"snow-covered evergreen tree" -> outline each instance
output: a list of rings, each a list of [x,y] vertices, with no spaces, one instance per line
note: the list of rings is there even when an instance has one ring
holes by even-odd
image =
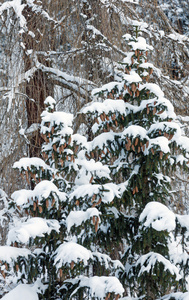
[[[139,23],[135,21],[135,37],[127,34],[123,37],[128,41],[131,50],[120,65],[121,80],[109,83],[98,89],[94,90],[93,94],[105,100],[100,102],[94,102],[83,109],[82,113],[90,115],[94,122],[92,129],[95,138],[89,143],[88,154],[109,167],[113,181],[118,184],[121,197],[114,198],[113,205],[114,219],[107,232],[113,249],[115,244],[123,244],[122,260],[125,264],[125,272],[122,278],[130,293],[146,299],[154,299],[172,291],[186,291],[186,271],[188,264],[187,237],[185,237],[182,249],[178,256],[173,252],[179,250],[169,245],[173,245],[173,239],[172,232],[176,232],[179,225],[186,233],[188,216],[176,216],[166,207],[169,203],[171,172],[178,165],[183,168],[187,168],[189,145],[189,139],[183,136],[172,105],[168,100],[164,98],[164,94],[156,84],[149,82],[150,75],[153,71],[153,65],[147,62],[148,52],[153,49],[139,33]]]
[[[33,181],[34,190],[17,190],[12,195],[13,202],[11,206],[18,209],[21,213],[25,213],[21,219],[16,219],[12,225],[8,234],[7,245],[0,248],[1,254],[1,261],[5,278],[14,267],[16,275],[13,281],[18,280],[23,283],[14,289],[3,298],[10,299],[14,293],[20,293],[21,300],[31,293],[36,300],[39,294],[39,299],[83,299],[84,296],[89,298],[100,299],[111,296],[117,299],[125,291],[116,276],[118,271],[123,270],[123,266],[119,261],[113,260],[107,255],[102,252],[97,233],[101,221],[100,217],[103,209],[96,208],[102,203],[107,204],[118,194],[117,189],[110,182],[108,186],[109,176],[109,170],[107,166],[103,166],[100,162],[95,163],[94,158],[88,161],[85,157],[86,139],[78,134],[74,134],[71,127],[73,115],[54,111],[55,101],[51,96],[45,100],[46,110],[42,113],[41,132],[44,142],[42,152],[45,162],[39,158],[23,158],[14,164],[14,168],[19,169],[22,175],[28,182]],[[98,184],[101,180],[105,184]]]

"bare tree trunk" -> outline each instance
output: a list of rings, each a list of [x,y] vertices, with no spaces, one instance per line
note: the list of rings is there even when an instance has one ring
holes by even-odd
[[[44,109],[44,101],[48,95],[53,96],[53,85],[48,79],[48,75],[41,70],[36,70],[29,82],[26,82],[25,93],[30,100],[26,102],[26,107],[28,123],[28,127],[35,123],[39,124],[41,121],[41,114]],[[27,21],[28,26],[30,30],[35,36],[35,38],[28,34],[25,38],[24,62],[25,72],[29,71],[34,65],[35,61],[33,56],[28,55],[28,52],[31,48],[35,56],[35,51],[45,52],[49,50],[49,40],[45,38],[46,32],[46,25],[41,18],[41,16],[32,11],[30,7],[26,6],[24,11],[24,15]],[[29,153],[30,157],[38,157],[40,156],[42,140],[39,131],[36,131],[34,135],[30,138]],[[49,60],[46,60],[41,54],[40,58],[40,62],[45,66],[50,67],[51,65]]]

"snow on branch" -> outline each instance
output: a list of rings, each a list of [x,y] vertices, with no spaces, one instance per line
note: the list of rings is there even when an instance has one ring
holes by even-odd
[[[59,191],[55,184],[54,185],[51,181],[45,180],[43,180],[35,186],[34,190],[28,190],[24,189],[16,191],[11,195],[12,199],[15,201],[16,205],[21,206],[19,205],[27,204],[29,199],[29,201],[33,201],[33,199],[37,198],[39,202],[39,203],[44,200],[42,199],[47,199],[52,193],[57,195],[61,202],[66,200],[66,193],[62,192]]]
[[[38,3],[40,4],[38,5],[39,4],[33,3],[37,1],[33,0],[27,0],[27,5],[31,8],[34,13],[39,14],[45,19],[46,19],[46,21],[52,22],[55,24],[53,25],[58,25],[58,22],[51,17],[50,16],[42,7],[42,5],[39,5],[41,4],[43,3],[41,2]]]
[[[125,56],[125,52],[121,51],[118,47],[114,45],[108,40],[106,36],[105,36],[97,29],[92,25],[88,25],[86,26],[87,30],[90,30],[93,34],[93,36],[98,36],[102,38],[105,45],[109,46],[110,47],[115,51],[121,55],[121,56]]]
[[[45,133],[46,130],[49,132],[52,130],[52,126],[56,125],[58,126],[63,123],[64,127],[72,127],[73,116],[74,115],[70,113],[60,112],[56,111],[52,113],[46,112],[48,111],[43,111],[43,112],[41,115],[42,120],[41,125],[41,132],[44,133]],[[50,127],[48,127],[48,130],[47,130],[47,126],[45,126],[45,123],[47,123],[50,122]],[[68,134],[72,134],[72,130],[71,132]],[[45,127],[44,129],[43,131],[43,127]]]
[[[161,300],[173,300],[171,299],[178,300],[185,300],[189,299],[189,292],[181,293],[183,292],[175,292],[177,293],[172,293],[161,298]]]
[[[143,37],[139,37],[135,40],[137,41],[130,42],[127,44],[131,46],[134,51],[137,50],[141,50],[145,51],[149,50],[153,50],[153,47],[147,44],[145,39]]]
[[[36,170],[40,170],[40,168],[42,168],[46,170],[50,170],[52,172],[55,170],[51,168],[41,159],[36,157],[27,158],[29,157],[23,157],[18,161],[14,163],[13,168],[15,169],[19,169],[21,171],[22,169],[26,170],[33,168],[34,166]]]
[[[8,219],[8,215],[10,218],[10,214],[8,210],[8,197],[5,192],[1,189],[0,190],[0,201],[1,205],[0,216],[0,225],[3,226],[4,221]]]
[[[125,114],[125,104],[123,100],[118,100],[115,102],[114,100],[108,99],[103,102],[93,102],[89,104],[91,105],[85,106],[86,107],[82,108],[81,113],[85,113],[83,114],[90,113],[96,113],[100,114],[100,113],[104,112],[107,114],[113,113],[117,111],[119,111],[120,114]],[[112,83],[111,83],[104,86],[104,90],[112,90]],[[95,93],[99,93],[97,92],[103,90],[101,89],[95,89],[94,91],[93,89],[93,94]]]
[[[3,300],[27,300],[39,300],[37,292],[35,291],[35,287],[30,286],[32,285],[24,284],[19,284],[18,286],[5,295],[2,299]]]
[[[127,83],[135,83],[142,82],[142,80],[140,76],[134,71],[131,71],[129,75],[127,74],[125,74],[123,79],[127,81]]]
[[[86,96],[92,101],[90,97],[90,92],[95,86],[95,84],[91,81],[82,78],[77,76],[70,75],[65,72],[63,72],[58,69],[52,67],[48,67],[36,61],[36,65],[29,70],[24,73],[21,74],[18,79],[17,85],[20,85],[25,81],[29,82],[32,77],[33,77],[37,70],[41,70],[43,72],[48,74],[50,79],[57,85],[61,86],[75,93],[80,95],[81,97],[86,98]]]
[[[110,264],[113,265],[114,269],[119,269],[123,270],[125,269],[123,264],[119,261],[121,260],[112,260],[108,255],[100,253],[101,252],[92,252],[93,258],[96,258],[100,263],[105,265],[106,268],[108,268]]]
[[[1,15],[6,11],[12,8],[14,11],[16,15],[19,22],[21,28],[26,28],[26,20],[22,13],[26,5],[21,3],[23,2],[20,0],[14,0],[12,1],[7,1],[3,3],[0,7],[0,15]]]
[[[18,257],[23,257],[28,258],[29,255],[32,255],[31,251],[25,248],[20,248],[9,246],[0,246],[0,260],[9,264],[14,261],[17,261]]]
[[[86,160],[85,157],[85,150],[81,151],[80,151],[78,155],[78,159],[76,159],[76,163],[79,167],[78,176],[77,174],[76,181],[77,185],[86,184],[88,184],[91,178],[91,176],[94,176],[99,178],[103,178],[111,179],[109,173],[110,175],[110,171],[108,167],[100,162],[95,162],[95,160],[94,159]],[[86,146],[88,150],[87,143],[84,145]]]
[[[164,205],[158,202],[149,202],[144,209],[140,216],[139,221],[143,223],[143,226],[148,227],[152,226],[155,230],[160,231],[165,230],[172,231],[174,230],[176,225],[175,220],[175,214],[171,211]]]
[[[20,0],[13,0],[11,1],[7,1],[3,3],[0,7],[0,15],[1,15],[6,11],[13,9],[16,15],[16,18],[19,20],[20,30],[21,28],[20,33],[22,30],[27,31],[28,31],[27,24],[27,22],[23,14],[24,9],[28,6],[32,9],[33,12],[40,15],[40,17],[42,17],[46,19],[47,21],[52,22],[56,25],[58,25],[58,22],[56,21],[51,17],[49,15],[42,7],[42,5],[38,5],[34,3],[34,0],[25,0],[27,1],[23,4],[22,2],[24,1]],[[29,32],[30,35],[34,33],[30,32]]]
[[[77,243],[70,241],[71,242],[66,242],[60,245],[57,249],[55,253],[54,259],[54,263],[57,269],[59,269],[68,264],[75,264],[83,262],[84,266],[89,266],[90,262],[90,261],[94,260],[99,262],[104,265],[106,269],[109,269],[110,265],[114,267],[114,271],[115,270],[119,269],[124,270],[124,267],[122,263],[118,260],[112,260],[108,255],[98,252],[92,252],[81,245]]]
[[[115,101],[110,99],[106,99],[103,103],[94,101],[84,107],[81,111],[83,114],[90,113],[96,117],[100,114],[104,113],[109,116],[112,114],[120,114],[124,116],[128,115],[130,113],[137,113],[143,110],[148,106],[150,107],[153,106],[154,108],[154,101],[156,101],[155,105],[158,109],[157,113],[161,111],[161,114],[159,114],[159,118],[163,119],[170,118],[175,119],[176,117],[173,106],[165,97],[164,99],[164,94],[161,90],[157,84],[151,83],[139,84],[139,91],[147,90],[155,96],[152,98],[147,100],[143,100],[139,106],[133,105],[129,103],[126,103],[122,100],[117,100]],[[124,81],[120,82],[112,82],[92,91],[92,95],[100,94],[102,92],[111,92],[113,88],[119,92],[123,92],[124,86]],[[124,79],[130,80],[130,82],[138,81],[136,77],[131,75],[124,75],[129,77]],[[165,107],[164,111],[162,113],[162,107]],[[98,120],[100,124],[100,120],[98,119]]]
[[[93,139],[94,140],[88,143],[88,149],[87,147],[88,151],[96,150],[95,149],[95,148],[102,149],[108,146],[110,143],[114,141],[116,136],[117,136],[117,134],[113,132],[107,132],[103,133]]]
[[[180,215],[176,214],[176,221],[178,222],[181,227],[181,228],[185,229],[186,233],[185,231],[185,235],[188,239],[189,237],[189,216],[187,215]]]
[[[181,276],[177,267],[171,263],[168,259],[165,258],[161,255],[157,253],[152,252],[148,252],[150,253],[141,256],[136,263],[137,268],[139,266],[140,266],[140,270],[138,276],[138,277],[142,275],[144,273],[152,273],[153,275],[153,269],[154,269],[156,264],[163,264],[165,270],[169,271],[171,274],[176,276],[176,280],[178,280],[182,277]],[[154,274],[155,276],[155,273]]]
[[[142,127],[138,125],[132,125],[130,126],[124,130],[121,134],[121,138],[124,139],[126,135],[127,136],[131,137],[132,136],[134,138],[138,136],[139,137],[141,138],[139,139],[143,139],[147,138],[148,140],[147,135],[147,131]]]
[[[16,226],[9,231],[8,238],[7,242],[9,245],[15,242],[24,243],[25,243],[29,242],[30,238],[43,237],[46,235],[44,234],[50,234],[52,230],[55,230],[56,232],[60,232],[59,231],[60,226],[58,221],[56,220],[47,220],[42,218],[36,217],[30,219],[25,222],[18,222],[17,226]]]
[[[95,208],[89,208],[85,211],[71,211],[66,220],[67,226],[68,231],[70,231],[70,228],[75,225],[76,227],[81,225],[82,223],[87,221],[88,220],[93,218],[94,217],[98,217],[98,222],[100,222],[100,218],[99,217],[101,213]]]
[[[83,79],[79,77],[71,75],[69,75],[66,73],[54,68],[48,67],[38,62],[36,65],[37,69],[42,71],[42,72],[46,73],[50,76],[51,80],[53,80],[55,84],[59,85],[71,91],[80,95],[81,97],[86,98],[86,96],[88,96],[90,100],[90,96],[89,94],[90,90],[95,87],[95,84],[92,82],[85,79]]]
[[[84,247],[74,242],[68,242],[60,245],[57,249],[55,253],[55,257],[54,264],[56,265],[57,269],[61,268],[64,265],[72,263],[72,261],[75,263],[81,262],[82,261],[86,267],[88,264],[89,259],[92,259],[92,254],[90,250],[88,250]]]
[[[116,277],[112,276],[107,277],[105,276],[97,277],[99,276],[94,276],[89,278],[84,276],[80,276],[74,279],[66,280],[67,283],[78,284],[78,286],[74,291],[71,296],[72,297],[75,295],[80,288],[84,288],[89,289],[90,296],[96,298],[100,300],[104,299],[107,294],[110,293],[115,293],[115,295],[122,295],[124,291],[122,284],[119,281]]]
[[[91,198],[95,195],[99,195],[101,197],[101,201],[105,203],[111,203],[115,197],[120,197],[119,188],[116,184],[112,183],[108,183],[106,184],[101,185],[97,184],[84,184],[80,186],[79,186],[70,194],[69,199],[70,201],[75,198],[77,199],[82,198],[80,199],[84,199],[87,197]]]

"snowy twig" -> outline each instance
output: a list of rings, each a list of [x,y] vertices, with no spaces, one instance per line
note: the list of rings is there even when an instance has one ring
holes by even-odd
[[[184,179],[179,177],[179,176],[175,174],[175,177],[181,181],[186,183],[189,184],[189,181],[188,180],[184,180]]]

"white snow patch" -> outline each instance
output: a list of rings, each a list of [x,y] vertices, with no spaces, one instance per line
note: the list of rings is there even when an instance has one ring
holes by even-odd
[[[169,271],[172,275],[176,275],[176,280],[178,280],[182,277],[181,276],[178,269],[175,265],[171,264],[171,262],[158,253],[150,252],[149,253],[141,256],[138,260],[136,264],[137,266],[140,265],[141,265],[140,271],[138,275],[138,277],[142,274],[146,272],[148,272],[146,273],[152,272],[153,275],[153,268],[157,262],[162,263],[164,266],[165,271]]]
[[[136,20],[132,20],[131,23],[133,26],[137,26],[141,28],[139,29],[146,28],[148,27],[148,24],[145,22],[141,22]]]
[[[101,162],[95,162],[94,158],[88,161],[84,158],[83,157],[83,151],[81,151],[78,155],[79,159],[76,159],[76,164],[81,167],[75,180],[76,185],[79,185],[88,184],[90,180],[92,175],[96,176],[100,178],[104,177],[110,179],[109,172],[110,174],[110,171],[108,167],[103,165]],[[81,156],[81,160],[80,158]]]
[[[21,284],[19,285],[11,291],[5,295],[2,299],[3,300],[33,300],[37,300],[39,299],[37,293],[34,288],[30,285],[25,284]]]
[[[129,35],[128,33],[124,35],[123,36],[123,37],[126,41],[131,40],[132,37],[130,33]]]
[[[159,35],[160,33],[161,39],[165,34],[165,32],[163,30],[159,30]]]
[[[88,264],[88,260],[93,257],[92,256],[91,251],[80,245],[74,242],[68,242],[61,244],[57,249],[55,253],[55,259],[54,264],[55,264],[57,268],[61,268],[63,265],[70,264],[73,260],[76,264],[77,263],[82,261],[86,266]]]
[[[99,217],[99,223],[100,221],[100,213],[97,208],[89,208],[85,211],[71,211],[66,220],[67,228],[69,232],[70,230],[70,228],[74,225],[79,226],[84,222],[88,220],[94,216]]]
[[[31,124],[32,125],[28,128],[24,130],[26,131],[24,132],[26,135],[30,135],[34,132],[38,130],[40,128],[40,124],[36,123],[35,123]]]
[[[73,119],[73,114],[62,112],[58,112],[56,111],[52,113],[46,112],[48,111],[43,111],[41,115],[42,121],[42,127],[47,121],[47,123],[49,122],[53,124],[53,123],[57,125],[64,124],[64,126],[70,126],[71,128]]]
[[[148,139],[147,135],[147,131],[142,127],[137,125],[132,125],[130,126],[123,131],[121,135],[121,138],[124,138],[126,136],[132,136],[134,138],[138,136],[139,137],[142,139],[146,138]]]
[[[177,293],[172,293],[161,298],[163,300],[168,300],[172,299],[179,300],[188,300],[189,298],[189,292],[181,293],[183,292],[175,292]]]
[[[166,137],[162,136],[158,137],[157,137],[149,140],[149,146],[146,150],[147,154],[149,151],[149,149],[153,148],[153,146],[158,146],[158,149],[159,147],[161,151],[165,153],[170,153],[169,142],[169,141]]]
[[[114,83],[113,81],[104,85],[100,88],[96,88],[92,90],[92,96],[93,96],[98,93],[105,91],[109,91],[108,92],[112,91],[112,89],[114,89],[119,83],[115,81]]]
[[[86,184],[78,187],[70,194],[69,198],[71,201],[74,197],[77,199],[86,197],[91,197],[95,194],[100,196],[102,198],[102,202],[107,203],[108,203],[112,202],[115,196],[118,197],[120,196],[119,188],[116,184],[112,183],[108,183],[103,185],[93,184]]]
[[[129,75],[127,74],[125,74],[123,79],[127,81],[129,83],[135,83],[142,82],[142,80],[140,76],[134,71],[131,71]]]
[[[174,138],[176,139],[181,136],[181,131],[180,127],[177,123],[173,122],[157,122],[159,123],[152,124],[149,129],[148,132],[148,134],[154,131],[161,130],[162,132],[167,131],[167,132],[171,130],[174,130]]]
[[[179,136],[181,137],[177,137],[175,140],[175,137],[173,137],[172,141],[174,141],[174,139],[177,144],[178,145],[183,149],[188,152],[189,152],[189,138],[185,136]]]
[[[146,83],[142,85],[139,87],[139,90],[143,89],[144,87],[148,90],[153,93],[158,97],[164,97],[164,93],[158,85],[153,83]]]
[[[171,211],[164,205],[158,202],[149,202],[144,209],[140,216],[139,221],[142,222],[145,227],[149,227],[152,226],[155,230],[160,231],[161,231],[165,230],[170,231],[174,230],[176,225],[175,220],[175,214]]]
[[[49,96],[45,99],[44,104],[46,105],[52,109],[54,109],[55,105],[56,105],[56,101],[54,100],[55,99],[50,96]]]
[[[76,142],[77,145],[82,144],[80,145],[85,145],[87,142],[87,138],[79,134],[74,134],[73,133],[72,138],[71,144],[73,144],[73,142]]]
[[[95,276],[88,278],[89,277],[79,276],[76,280],[78,279],[79,285],[81,287],[86,287],[90,289],[90,295],[93,297],[101,299],[104,299],[107,294],[110,293],[115,293],[115,295],[120,294],[118,295],[122,295],[124,291],[124,289],[122,285],[118,279],[116,277],[112,276],[107,277],[105,276],[100,276],[102,277]],[[70,279],[72,280],[68,280],[68,282],[74,280]]]
[[[122,263],[118,260],[112,260],[108,255],[100,253],[101,252],[92,252],[93,258],[93,260],[95,256],[101,264],[104,264],[107,269],[109,268],[109,264],[114,265],[112,266],[116,269],[118,269],[118,268],[123,270],[125,269]]]
[[[30,49],[25,52],[27,56],[28,55],[31,55],[33,53],[33,49]]]
[[[28,35],[29,35],[34,38],[35,38],[35,36],[34,32],[30,31],[29,30]]]
[[[131,60],[132,56],[136,53],[132,52],[129,52],[125,58],[123,59],[123,63],[126,64],[131,65],[132,61]]]
[[[139,4],[139,0],[122,0],[123,4],[125,2],[136,4]]]
[[[108,142],[113,142],[116,135],[116,133],[112,132],[107,132],[103,133],[94,138],[93,141],[89,142],[88,145],[88,151],[91,151],[97,147],[100,149],[104,149],[103,148],[108,146]]]
[[[52,230],[55,230],[56,232],[60,232],[59,231],[60,226],[58,221],[56,220],[47,220],[42,218],[36,217],[30,219],[25,222],[18,222],[17,226],[11,229],[8,234],[8,238],[7,242],[10,246],[10,244],[15,242],[16,241],[22,243],[26,243],[28,242],[30,238],[42,237],[46,234],[50,234]]]
[[[139,68],[148,69],[149,68],[153,69],[154,67],[155,66],[151,63],[142,63],[138,65]]]
[[[135,41],[131,42],[130,42],[127,44],[131,46],[133,50],[141,50],[145,51],[149,50],[153,50],[153,47],[147,44],[145,39],[143,37],[139,37],[136,39],[136,43]],[[134,25],[137,26],[139,25]]]
[[[13,168],[17,168],[19,169],[23,168],[25,170],[29,169],[27,168],[29,167],[31,168],[33,166],[37,168],[38,169],[42,168],[45,169],[51,169],[42,159],[35,157],[27,158],[29,157],[24,157],[22,158],[18,161],[14,163]]]
[[[123,100],[116,100],[106,99],[105,101],[101,102],[94,102],[90,103],[90,105],[84,107],[80,112],[85,114],[90,112],[91,113],[98,112],[96,113],[100,114],[104,112],[107,114],[107,115],[111,113],[111,114],[117,111],[118,111],[122,114],[125,114],[125,104]]]
[[[186,35],[182,35],[178,33],[174,32],[175,33],[172,33],[166,36],[169,38],[175,41],[177,41],[181,43],[183,43],[185,41],[189,41],[189,39]]]
[[[178,215],[177,213],[176,217],[181,226],[181,227],[186,228],[187,232],[186,230],[185,237],[188,238],[189,236],[189,215]]]
[[[31,255],[31,251],[27,249],[23,248],[19,248],[10,246],[0,246],[0,260],[3,261],[7,262],[9,265],[12,261],[16,261],[20,256],[28,258],[29,255]]]
[[[29,200],[33,198],[33,199],[37,198],[39,202],[40,203],[43,199],[47,199],[49,197],[50,193],[57,193],[55,194],[59,197],[60,201],[65,201],[66,199],[66,193],[62,192],[60,192],[56,186],[52,182],[47,180],[43,180],[35,186],[34,190],[28,190],[24,189],[16,191],[11,195],[12,199],[14,200],[17,205],[22,205],[27,203],[29,198]]]

